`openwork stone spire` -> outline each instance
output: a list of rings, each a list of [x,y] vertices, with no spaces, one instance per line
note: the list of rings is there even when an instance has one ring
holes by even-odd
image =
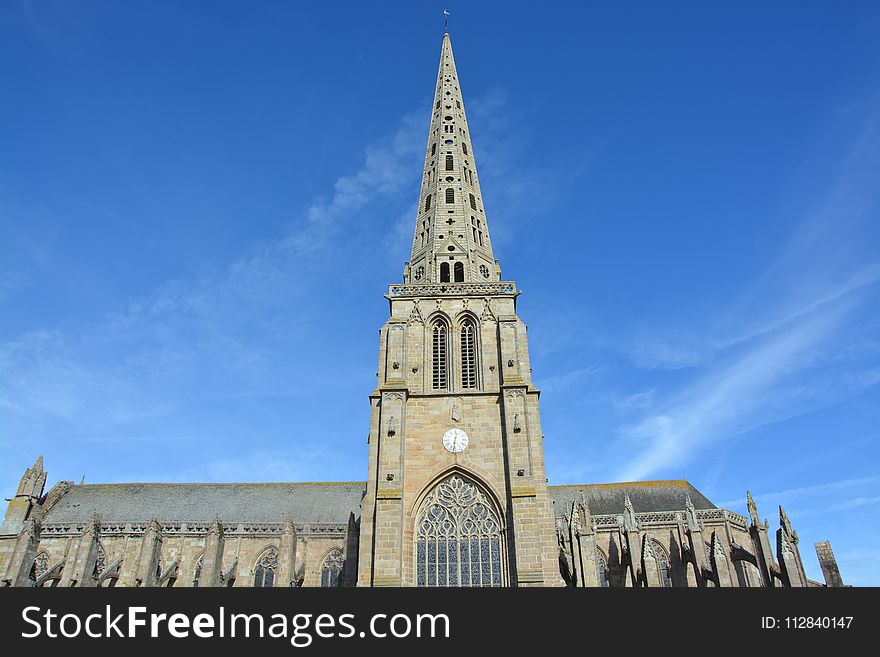
[[[431,118],[419,204],[410,263],[404,278],[406,283],[484,282],[500,280],[500,272],[493,255],[469,130],[448,32],[443,38],[440,61]]]

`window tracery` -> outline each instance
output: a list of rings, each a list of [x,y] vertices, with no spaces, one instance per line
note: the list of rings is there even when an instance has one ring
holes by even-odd
[[[474,484],[456,474],[442,481],[426,498],[417,517],[416,528],[416,584],[423,587],[440,586],[502,586],[506,577],[500,521],[484,493]]]
[[[275,575],[277,568],[278,551],[273,547],[265,551],[255,567],[253,587],[270,587],[274,586]]]

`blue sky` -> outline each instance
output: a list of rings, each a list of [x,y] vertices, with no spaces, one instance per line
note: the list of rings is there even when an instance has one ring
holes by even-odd
[[[10,497],[24,468],[43,452],[50,482],[365,480],[368,395],[376,383],[377,331],[387,316],[386,285],[400,281],[410,242],[442,29],[442,3],[104,2],[4,2],[0,15],[0,486]],[[747,487],[774,528],[783,503],[798,531],[809,575],[822,580],[811,544],[830,538],[847,582],[880,585],[880,446],[880,8],[874,2],[673,3],[505,3],[450,3],[452,36],[496,255],[506,277],[523,288],[518,310],[528,324],[551,484],[686,477],[719,505],[744,513]]]

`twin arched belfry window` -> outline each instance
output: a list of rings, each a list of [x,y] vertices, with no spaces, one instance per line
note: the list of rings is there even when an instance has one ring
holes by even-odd
[[[458,383],[462,389],[479,389],[478,362],[478,334],[476,322],[471,317],[466,317],[460,322],[457,334],[457,347]],[[450,372],[450,331],[449,326],[443,318],[437,318],[430,326],[431,365],[432,369],[431,387],[435,390],[449,390],[451,381]]]

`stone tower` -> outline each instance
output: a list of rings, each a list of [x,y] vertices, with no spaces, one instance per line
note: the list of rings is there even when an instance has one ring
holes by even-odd
[[[389,287],[390,317],[381,330],[377,389],[371,394],[368,483],[362,506],[358,577],[359,586],[561,586],[553,507],[547,484],[537,390],[532,386],[526,327],[516,314],[516,283],[503,280],[492,251],[477,170],[449,34],[443,38],[411,257],[404,269],[404,282]]]

